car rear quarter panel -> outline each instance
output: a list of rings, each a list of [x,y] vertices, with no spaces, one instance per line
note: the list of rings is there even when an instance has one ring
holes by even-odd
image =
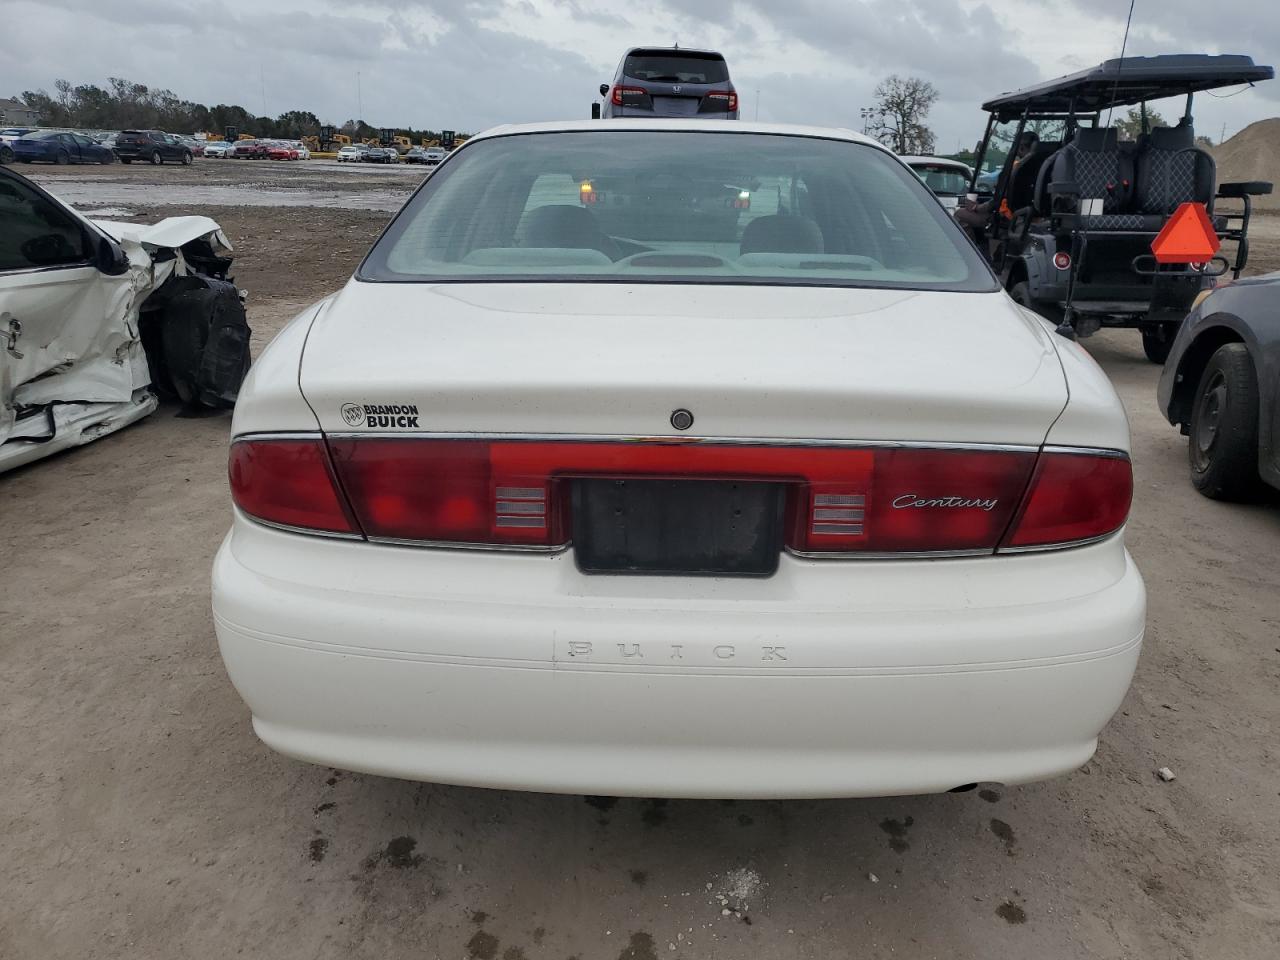
[[[255,361],[240,391],[233,418],[232,436],[261,432],[314,431],[319,428],[318,420],[305,400],[299,386],[299,368],[307,337],[315,318],[327,308],[329,300],[324,300],[305,309],[286,325]]]
[[[1107,375],[1093,358],[1079,343],[1053,335],[1054,345],[1062,365],[1069,401],[1048,432],[1045,442],[1050,445],[1089,447],[1130,451],[1130,435],[1127,417],[1123,405]]]

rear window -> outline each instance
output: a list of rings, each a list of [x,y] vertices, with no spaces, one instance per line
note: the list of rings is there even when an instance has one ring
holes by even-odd
[[[968,191],[968,177],[964,170],[949,165],[912,163],[911,167],[934,193],[941,196],[960,196]]]
[[[838,140],[784,135],[628,130],[513,135],[475,142],[423,184],[372,249],[359,271],[360,279],[384,281],[571,280],[609,282],[774,283],[986,291],[994,288],[994,278],[959,230],[911,172],[877,147]]]
[[[624,60],[623,73],[626,77],[642,80],[662,82],[715,84],[727,82],[730,76],[724,57],[692,54],[679,54],[664,52],[646,52],[642,51],[628,56]]]

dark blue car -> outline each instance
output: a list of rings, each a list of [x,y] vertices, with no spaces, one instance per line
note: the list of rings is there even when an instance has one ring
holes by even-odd
[[[83,134],[40,130],[25,135],[10,142],[16,160],[24,163],[45,162],[60,164],[81,163],[111,164],[117,158],[110,148],[99,144]]]
[[[633,48],[626,53],[619,67],[612,85],[601,85],[600,92],[604,99],[602,117],[674,117],[691,116],[739,119],[738,95],[730,79],[726,61],[721,53],[677,48]]]

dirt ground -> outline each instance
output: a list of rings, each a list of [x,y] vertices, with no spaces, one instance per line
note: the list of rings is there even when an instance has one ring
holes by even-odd
[[[1111,332],[1086,342],[1118,387],[1133,423],[1136,494],[1128,540],[1150,590],[1149,633],[1135,684],[1092,761],[1072,776],[1047,783],[942,796],[823,802],[702,802],[546,796],[417,784],[313,767],[274,755],[257,741],[217,654],[209,610],[209,564],[230,518],[224,468],[230,418],[180,419],[170,407],[115,436],[0,478],[0,657],[0,958],[404,957],[521,960],[700,958],[1274,958],[1280,950],[1280,696],[1280,507],[1223,505],[1199,497],[1188,483],[1184,440],[1160,418],[1153,398],[1159,369],[1145,361],[1135,332]],[[237,268],[260,346],[301,306],[341,285],[387,215],[354,209],[134,208],[139,214],[208,213],[222,222],[238,248]],[[207,161],[190,170],[108,167],[105,175],[155,184],[185,176],[279,178],[296,174],[244,162],[241,174]],[[1280,218],[1266,218],[1270,240],[1253,247],[1259,270],[1280,267]],[[46,183],[102,170],[39,171]],[[314,168],[347,190],[381,190]],[[1163,784],[1153,771],[1165,765],[1178,779]]]

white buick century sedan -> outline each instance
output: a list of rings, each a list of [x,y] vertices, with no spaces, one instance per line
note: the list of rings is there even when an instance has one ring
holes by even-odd
[[[401,778],[540,791],[682,797],[829,797],[949,791],[982,781],[1023,782],[1064,774],[1086,761],[1130,684],[1144,632],[1145,590],[1122,539],[1132,488],[1126,415],[1104,374],[1081,349],[1017,306],[919,179],[882,146],[848,131],[743,123],[625,119],[499,128],[469,141],[426,180],[380,237],[346,288],[300,314],[265,351],[239,395],[229,459],[234,520],[213,569],[213,613],[224,663],[265,744],[301,760]]]

